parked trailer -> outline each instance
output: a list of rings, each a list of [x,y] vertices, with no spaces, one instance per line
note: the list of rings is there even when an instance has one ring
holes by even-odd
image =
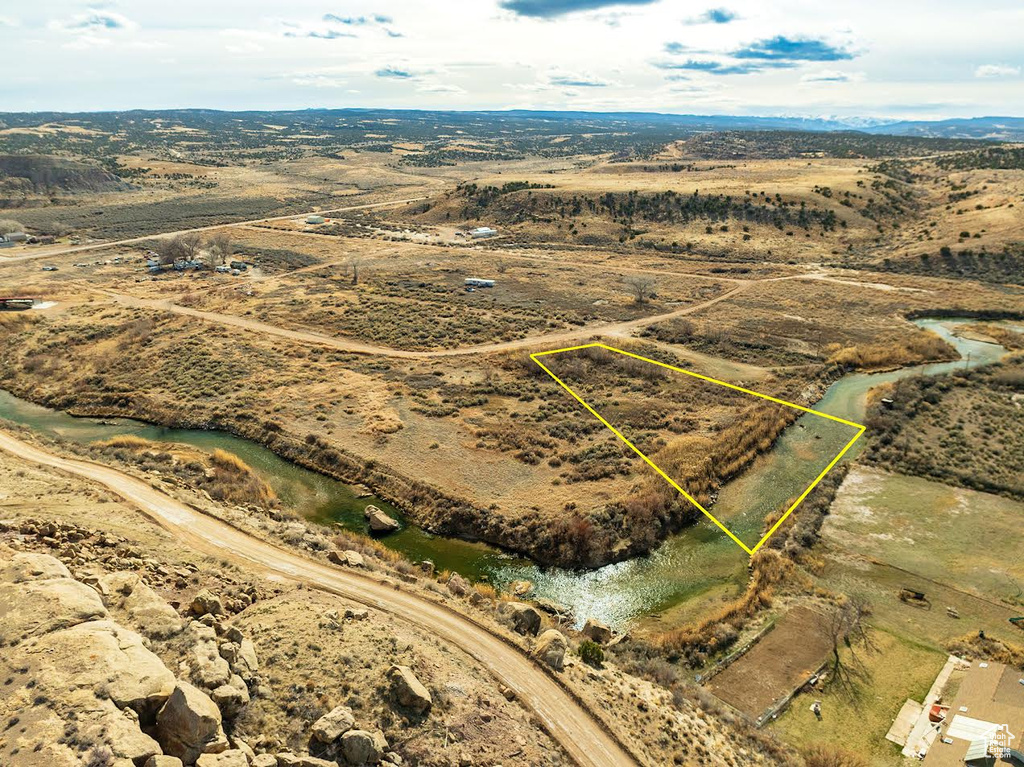
[[[0,310],[20,310],[31,309],[36,301],[32,298],[22,297],[0,297]]]

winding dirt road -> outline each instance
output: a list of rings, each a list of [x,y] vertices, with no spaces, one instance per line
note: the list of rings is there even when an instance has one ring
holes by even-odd
[[[463,650],[487,668],[499,682],[514,690],[519,700],[538,717],[543,726],[576,763],[584,767],[623,767],[637,764],[622,744],[551,675],[528,658],[524,652],[479,624],[445,606],[358,573],[314,561],[275,544],[261,540],[187,506],[138,479],[101,464],[57,456],[0,431],[0,449],[34,463],[54,468],[102,485],[140,509],[142,513],[191,548],[221,558],[229,558],[264,576],[301,583],[360,603],[406,621]]]
[[[395,358],[422,359],[507,351],[531,347],[541,344],[552,345],[567,345],[598,335],[629,337],[633,331],[655,323],[695,313],[727,299],[748,288],[752,283],[742,283],[709,300],[664,313],[621,322],[593,324],[579,328],[508,341],[426,351],[405,350],[365,343],[347,338],[330,336],[310,330],[293,330],[235,315],[200,310],[179,305],[165,299],[148,299],[102,291],[123,306],[170,312],[192,317],[223,325],[238,327],[257,333],[279,337],[304,343],[325,346],[346,352]]]

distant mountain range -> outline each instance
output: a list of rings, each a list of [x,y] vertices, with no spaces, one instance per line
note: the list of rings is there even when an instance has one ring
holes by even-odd
[[[608,129],[615,127],[652,130],[677,129],[691,133],[705,131],[753,131],[776,130],[822,132],[854,131],[866,134],[951,139],[984,139],[998,141],[1024,141],[1024,118],[1000,116],[923,121],[888,121],[867,117],[833,117],[699,115],[649,112],[596,112],[574,111],[499,110],[456,111],[361,108],[330,109],[317,108],[302,110],[223,111],[206,109],[135,110],[118,112],[76,112],[0,113],[0,128],[29,126],[68,120],[130,128],[138,121],[164,119],[179,120],[186,124],[225,126],[232,122],[279,119],[297,124],[322,124],[351,117],[410,121],[426,127],[439,120],[457,123],[472,123],[485,120],[509,130],[548,130],[556,123],[564,123],[566,132],[585,131],[588,127]]]
[[[853,130],[870,134],[937,138],[985,139],[1000,141],[1024,141],[1024,118],[998,116],[970,118],[956,118],[932,121],[886,121],[873,118],[809,117],[770,117],[713,115],[707,116],[636,112],[550,112],[523,110],[483,112],[494,117],[502,115],[556,120],[560,119],[593,120],[601,119],[663,123],[700,130],[788,130],[828,132]]]

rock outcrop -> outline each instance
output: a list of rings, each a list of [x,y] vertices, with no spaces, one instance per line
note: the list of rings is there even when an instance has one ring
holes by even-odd
[[[394,519],[377,507],[371,504],[366,507],[364,511],[364,516],[368,521],[371,532],[378,533],[384,533],[396,531],[400,528],[400,524]]]
[[[142,636],[111,620],[96,591],[72,579],[65,565],[47,555],[18,553],[0,549],[0,629],[4,636],[4,648],[0,655],[0,675],[21,681],[22,687],[11,686],[0,697],[0,709],[21,725],[0,739],[0,764],[16,764],[22,759],[15,754],[32,749],[37,761],[55,767],[81,765],[80,755],[66,745],[69,726],[80,741],[93,743],[100,753],[108,753],[114,765],[143,764],[162,753],[159,743],[139,728],[151,719],[174,689],[174,677],[155,654],[145,647]],[[57,711],[76,711],[73,724]]]
[[[392,665],[387,674],[391,684],[391,690],[395,700],[399,706],[420,715],[428,713],[432,705],[432,699],[429,692],[408,666]]]
[[[222,728],[222,714],[212,699],[200,690],[186,682],[179,682],[157,715],[157,736],[167,754],[178,757],[187,765],[194,764],[200,755],[220,753],[227,750],[228,743]]]
[[[143,582],[139,574],[132,572],[116,572],[100,578],[97,585],[108,607],[125,611],[131,624],[146,636],[153,638],[168,638],[179,633],[183,626],[182,620],[175,610],[151,588]]]
[[[388,748],[388,743],[381,732],[371,732],[363,730],[350,730],[343,735],[341,741],[341,750],[346,762],[351,765],[379,764]]]
[[[107,618],[106,608],[95,591],[84,584],[72,579],[68,570],[59,560],[46,555],[18,553],[0,572],[0,643],[7,645],[93,620]]]
[[[194,615],[199,616],[203,616],[208,614],[216,616],[224,614],[224,606],[220,597],[214,594],[209,589],[202,589],[193,598],[191,605],[191,610]]]
[[[541,619],[539,612],[529,604],[517,602],[506,602],[499,605],[499,615],[503,621],[518,633],[525,635],[536,635],[540,629]]]
[[[606,644],[612,639],[613,633],[611,628],[605,624],[592,618],[588,618],[581,632],[581,633],[599,644]]]
[[[568,644],[566,639],[557,629],[549,629],[540,635],[533,650],[532,655],[556,670],[562,670],[564,666],[564,659]]]
[[[338,740],[342,735],[352,729],[355,725],[355,718],[351,709],[346,706],[340,706],[333,709],[315,722],[312,727],[312,734],[315,739],[324,744],[331,744]]]

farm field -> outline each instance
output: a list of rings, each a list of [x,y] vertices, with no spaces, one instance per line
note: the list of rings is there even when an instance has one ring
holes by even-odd
[[[898,767],[906,762],[897,745],[884,738],[906,698],[922,701],[945,662],[948,654],[918,644],[909,639],[880,630],[873,633],[874,649],[860,655],[856,667],[857,681],[854,690],[817,690],[801,697],[769,727],[771,732],[800,748],[809,748],[817,743],[841,743],[843,750],[861,756],[869,767]],[[821,701],[822,719],[817,719],[810,709],[812,699]]]
[[[714,677],[707,686],[714,694],[756,721],[795,689],[803,684],[819,669],[831,650],[827,616],[810,608],[798,606],[788,611],[775,623],[775,627],[750,650]]]

